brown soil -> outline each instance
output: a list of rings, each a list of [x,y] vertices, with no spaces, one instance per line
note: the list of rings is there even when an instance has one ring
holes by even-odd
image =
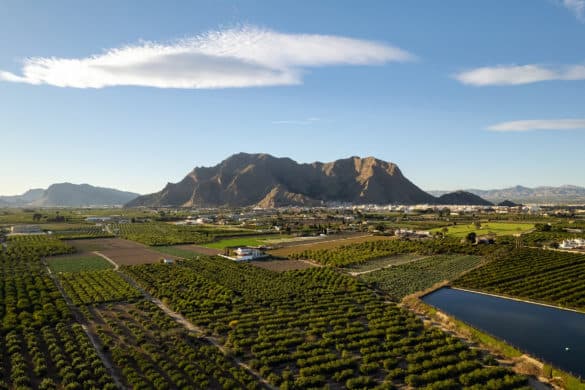
[[[211,248],[195,245],[178,245],[174,247],[184,250],[186,250],[191,251],[195,253],[204,255],[209,256],[214,256],[219,254],[223,254],[223,250]]]
[[[175,258],[172,256],[166,255],[151,249],[147,246],[132,241],[116,238],[109,238],[105,239],[72,240],[67,242],[76,248],[79,254],[92,254],[92,252],[97,251],[111,259],[118,265],[133,265],[158,263],[163,258]]]

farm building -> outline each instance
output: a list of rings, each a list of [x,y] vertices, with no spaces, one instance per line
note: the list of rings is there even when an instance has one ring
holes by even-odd
[[[43,232],[39,225],[13,225],[10,230],[11,234],[42,234]]]
[[[575,238],[577,239],[564,240],[559,246],[559,248],[564,249],[585,249],[585,239]]]
[[[238,247],[234,252],[236,255],[236,260],[239,261],[253,260],[259,258],[265,257],[267,255],[259,249],[246,247]]]
[[[239,247],[232,251],[228,248],[226,248],[226,254],[221,256],[228,259],[236,261],[248,261],[268,257],[268,255],[258,248],[246,247]]]

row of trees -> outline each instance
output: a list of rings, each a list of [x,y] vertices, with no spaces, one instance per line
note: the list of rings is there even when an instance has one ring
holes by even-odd
[[[405,386],[407,377],[429,385],[449,378],[462,388],[461,375],[484,366],[480,356],[455,339],[440,331],[426,331],[422,322],[406,311],[385,303],[361,282],[328,267],[288,272],[278,274],[248,265],[203,257],[185,261],[173,267],[153,264],[126,268],[143,286],[219,339],[237,356],[246,362],[272,383],[283,388],[302,388],[327,385],[354,388],[377,385],[384,387]],[[443,370],[446,374],[424,377],[424,371]],[[469,368],[456,370],[448,368],[452,365]]]
[[[7,248],[0,251],[0,389],[52,389],[63,388],[72,389],[115,388],[110,376],[82,328],[74,319],[70,310],[41,262],[40,256],[61,252],[69,252],[71,248],[55,240],[37,236],[22,236],[9,239]]]

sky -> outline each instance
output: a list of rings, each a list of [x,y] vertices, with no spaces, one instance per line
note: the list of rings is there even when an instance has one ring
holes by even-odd
[[[237,152],[266,153],[303,162],[330,161],[351,156],[372,156],[397,163],[406,177],[425,190],[483,189],[524,186],[585,184],[585,0],[448,0],[345,1],[341,0],[249,1],[54,1],[0,0],[0,194],[10,195],[60,182],[86,183],[144,193],[159,191],[167,182],[177,182],[196,166],[212,166]]]

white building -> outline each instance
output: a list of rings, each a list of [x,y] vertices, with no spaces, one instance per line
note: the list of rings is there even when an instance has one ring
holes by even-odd
[[[266,257],[267,255],[260,250],[255,248],[242,247],[238,247],[234,252],[236,256],[235,259],[237,261],[246,261]]]
[[[10,230],[11,234],[42,234],[43,232],[41,228],[37,225],[13,225]]]
[[[564,240],[559,246],[559,248],[564,249],[585,249],[585,239],[577,238],[576,239]]]

